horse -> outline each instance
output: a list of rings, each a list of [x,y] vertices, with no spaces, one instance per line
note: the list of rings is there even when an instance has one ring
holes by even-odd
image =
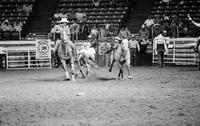
[[[115,62],[116,62],[119,68],[118,79],[123,79],[123,66],[125,63],[128,73],[128,78],[131,79],[132,79],[132,77],[130,71],[130,52],[128,46],[128,41],[129,40],[125,39],[120,42],[122,43],[101,43],[101,45],[99,47],[99,54],[102,55],[106,53],[111,53],[111,64],[109,70],[109,72],[112,72],[112,68]]]
[[[78,64],[77,65],[79,70],[82,75],[82,78],[86,78],[84,74],[83,73],[83,67],[86,67],[86,76],[90,75],[88,74],[91,73],[91,68],[90,70],[91,66],[92,66],[96,68],[98,68],[98,66],[94,63],[95,59],[95,56],[96,52],[94,48],[90,47],[90,44],[88,43],[84,43],[83,46],[83,48],[78,51],[78,59],[77,57],[78,61],[77,59],[78,63],[77,61]]]

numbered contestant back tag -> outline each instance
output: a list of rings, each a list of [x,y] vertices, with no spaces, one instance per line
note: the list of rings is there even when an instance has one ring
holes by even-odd
[[[36,40],[36,58],[39,59],[47,59],[51,57],[51,53],[50,42],[47,40]]]

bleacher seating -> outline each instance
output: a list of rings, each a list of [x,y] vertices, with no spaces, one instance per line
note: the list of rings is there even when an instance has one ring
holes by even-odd
[[[168,3],[160,2],[163,0],[155,0],[155,4],[152,11],[152,15],[156,15],[162,18],[163,14],[173,15],[177,15],[177,16],[180,20],[180,21],[184,23],[188,23],[188,19],[187,14],[190,14],[193,18],[195,21],[199,22],[200,20],[200,7],[199,9],[200,4],[200,0],[183,0],[179,1],[173,0]],[[190,32],[190,35],[193,36],[199,36],[200,34],[197,32],[198,28],[196,26],[192,25],[191,24],[189,28]]]
[[[8,19],[11,25],[13,25],[16,20],[18,20],[24,25],[22,26],[26,26],[27,23],[31,14],[32,13],[21,12],[23,11],[18,11],[17,8],[18,6],[22,6],[27,3],[30,4],[34,5],[35,4],[37,0],[1,0],[0,3],[0,20],[1,24],[4,20]],[[17,33],[13,33],[14,36]]]
[[[120,25],[122,24],[127,15],[128,10],[128,6],[124,3],[126,3],[125,0],[119,0],[118,3],[119,6],[109,6],[105,4],[110,2],[110,0],[101,0],[101,3],[99,7],[95,7],[92,2],[91,0],[59,0],[59,6],[58,4],[59,10],[67,10],[65,11],[70,12],[72,11],[77,12],[80,7],[81,9],[81,11],[86,13],[87,17],[87,24],[90,24],[90,26],[96,25],[97,24],[99,26],[106,23],[107,21],[114,23],[112,24]],[[74,19],[72,20],[69,19],[70,23],[74,23]],[[107,6],[104,6],[105,5]]]

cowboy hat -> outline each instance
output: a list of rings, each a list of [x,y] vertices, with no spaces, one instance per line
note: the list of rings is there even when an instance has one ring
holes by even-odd
[[[119,37],[115,37],[115,40],[119,40],[120,42],[121,38]]]
[[[67,18],[63,18],[58,22],[61,23],[69,23],[68,19]]]

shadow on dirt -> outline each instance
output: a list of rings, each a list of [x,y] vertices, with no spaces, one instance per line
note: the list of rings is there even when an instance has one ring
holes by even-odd
[[[99,77],[95,79],[102,81],[106,81],[117,80],[116,78],[109,78],[103,77]]]

